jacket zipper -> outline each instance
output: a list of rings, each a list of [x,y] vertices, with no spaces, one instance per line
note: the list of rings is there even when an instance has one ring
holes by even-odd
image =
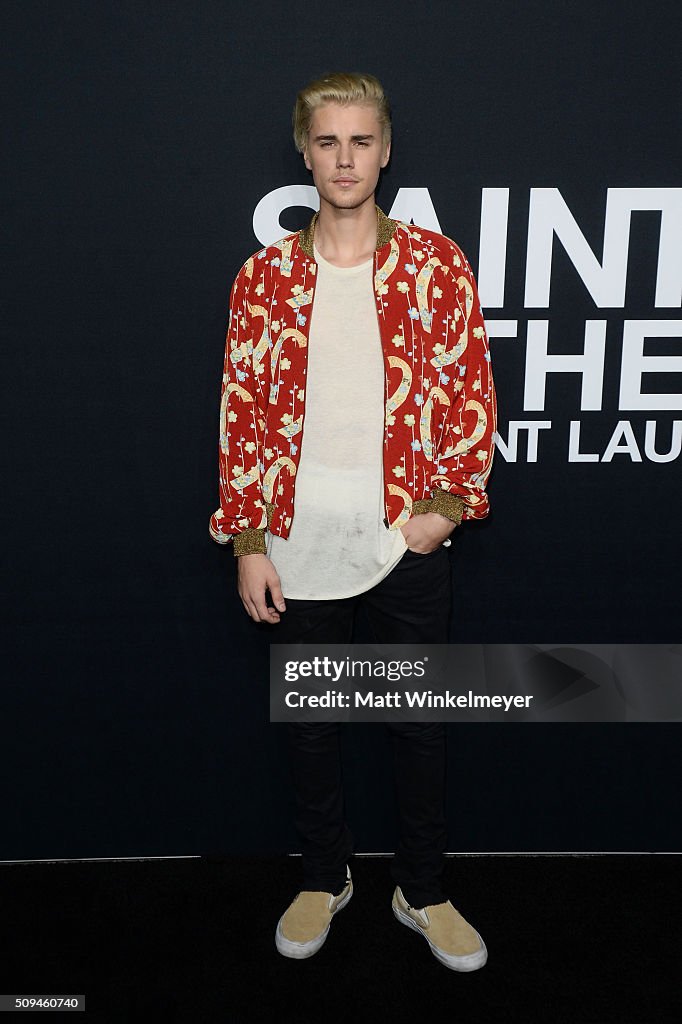
[[[382,357],[383,377],[382,436],[381,453],[383,504],[385,515],[383,522],[386,529],[389,529],[388,510],[386,496],[385,451],[386,434],[387,426],[386,421],[387,389],[388,371],[381,324],[377,304],[379,297],[376,291],[376,278],[378,262],[378,250],[374,250],[372,288],[375,312],[377,319]]]
[[[304,393],[300,435],[294,435],[299,437],[299,455],[296,472],[293,478],[291,500],[291,512],[289,530],[290,531],[293,524],[295,513],[295,493],[296,485],[302,454],[302,446],[305,424],[305,412],[307,403],[308,385],[308,377],[310,346],[312,322],[312,316],[317,286],[317,277],[318,267],[314,260],[311,262],[315,263],[316,269],[314,276],[313,293],[308,313],[308,329],[306,341],[305,376],[303,389]],[[307,260],[309,260],[308,254],[304,254]]]

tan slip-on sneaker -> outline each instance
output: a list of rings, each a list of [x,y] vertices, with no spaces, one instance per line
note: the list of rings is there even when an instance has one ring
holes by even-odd
[[[424,935],[435,957],[448,968],[459,971],[475,971],[487,962],[487,949],[479,933],[459,914],[450,901],[417,909],[410,907],[398,886],[393,895],[392,906],[393,912],[398,921]]]
[[[332,917],[350,901],[353,891],[350,871],[347,866],[347,883],[341,893],[335,896],[329,892],[311,891],[303,891],[298,894],[278,923],[276,931],[276,948],[282,955],[293,958],[306,958],[312,956],[319,950],[326,940]]]

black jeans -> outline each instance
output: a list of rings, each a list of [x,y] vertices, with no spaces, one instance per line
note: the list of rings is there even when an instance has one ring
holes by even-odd
[[[377,643],[447,643],[451,596],[448,549],[441,546],[425,556],[408,550],[387,577],[369,591],[343,600],[286,600],[287,609],[279,623],[268,628],[272,643],[350,643],[356,611],[363,604]],[[442,888],[443,857],[447,841],[445,815],[446,736],[444,723],[389,723],[393,751],[395,783],[399,813],[400,844],[391,865],[391,875],[410,905],[419,908],[447,900]],[[303,858],[303,889],[338,893],[346,883],[345,867],[353,848],[353,838],[345,821],[339,723],[292,723],[287,726],[290,764],[295,804],[295,822]]]

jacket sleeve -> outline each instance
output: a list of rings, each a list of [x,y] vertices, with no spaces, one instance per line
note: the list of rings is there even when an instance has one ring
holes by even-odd
[[[220,506],[209,519],[209,534],[219,544],[234,542],[234,556],[255,552],[265,552],[266,510],[261,488],[262,449],[265,423],[264,410],[264,361],[254,366],[254,338],[253,323],[248,300],[248,290],[253,264],[251,258],[238,274],[231,291],[229,319],[226,339],[221,393],[218,461]]]
[[[450,339],[433,361],[440,364],[440,385],[450,401],[445,405],[440,434],[435,439],[434,473],[432,480],[434,499],[432,509],[455,521],[485,518],[490,510],[486,487],[492,464],[496,423],[496,401],[488,340],[474,276],[467,259],[455,243],[451,243],[453,248],[442,295],[448,299],[443,313],[447,319]]]

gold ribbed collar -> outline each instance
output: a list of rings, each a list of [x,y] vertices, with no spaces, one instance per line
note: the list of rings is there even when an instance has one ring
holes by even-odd
[[[380,208],[376,205],[377,219],[377,237],[376,250],[380,249],[389,242],[395,231],[398,222],[386,216]],[[319,214],[316,212],[307,227],[301,229],[298,233],[300,247],[310,259],[314,259],[314,253],[313,244],[315,227]]]

